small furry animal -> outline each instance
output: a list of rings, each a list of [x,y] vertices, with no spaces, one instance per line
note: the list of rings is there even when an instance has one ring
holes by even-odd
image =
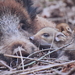
[[[60,47],[61,45],[62,44],[65,43],[66,39],[67,39],[65,35],[57,30],[58,29],[47,27],[42,29],[41,30],[31,37],[30,38],[31,41],[35,42],[35,45],[37,42],[39,46],[40,43],[40,45],[44,45],[42,44],[47,45],[47,44],[51,45],[52,42],[54,42],[53,45],[55,47]],[[59,44],[60,42],[61,44]]]
[[[55,27],[55,24],[51,22],[47,21],[47,20],[42,18],[37,15],[36,8],[35,8],[31,5],[33,4],[32,0],[0,0],[0,46],[1,48],[0,53],[13,54],[18,51],[16,48],[21,47],[23,48],[21,48],[23,52],[24,54],[25,52],[24,56],[25,55],[29,54],[37,50],[37,47],[31,42],[30,41],[28,38],[33,34],[40,30],[41,29],[48,26],[49,27]],[[14,51],[15,50],[17,51]]]
[[[38,49],[29,39],[29,37],[33,35],[40,30],[45,27],[50,27],[55,28],[56,24],[53,23],[46,20],[47,19],[42,18],[37,15],[37,8],[32,6],[34,5],[33,4],[32,0],[0,0],[0,54],[5,54],[14,55],[18,55],[22,54],[22,56],[27,56],[32,53],[38,50]],[[11,63],[11,61],[10,59],[14,60],[11,58],[7,57],[7,58],[4,56],[3,57],[2,55],[0,59],[2,60],[8,62],[6,61],[10,60]],[[9,60],[4,60],[4,57],[6,58],[5,59],[9,58],[7,59]],[[20,52],[21,50],[21,54]]]
[[[69,25],[65,23],[61,23],[57,25],[56,24],[56,28],[61,32],[67,36],[70,36],[72,33],[73,32]]]
[[[49,45],[55,49],[63,46],[69,43],[72,39],[71,35],[70,37],[69,37],[65,35],[61,32],[60,33],[57,29],[53,28],[48,27],[41,29],[41,30],[31,37],[30,36],[30,40],[38,46],[41,45],[45,45],[43,46]],[[67,58],[64,60],[69,60],[67,59],[74,60],[75,58],[75,45],[74,47],[75,43],[75,40],[73,43],[64,49],[60,51],[56,52],[58,53],[58,57],[62,56],[63,60],[65,56]]]

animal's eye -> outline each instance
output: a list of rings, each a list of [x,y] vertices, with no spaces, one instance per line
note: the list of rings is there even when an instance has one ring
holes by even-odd
[[[49,37],[50,35],[47,33],[43,33],[44,38],[45,37]]]

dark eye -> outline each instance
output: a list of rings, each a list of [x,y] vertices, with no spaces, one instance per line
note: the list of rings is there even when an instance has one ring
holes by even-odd
[[[50,35],[47,33],[43,33],[44,38],[45,37],[49,37]]]

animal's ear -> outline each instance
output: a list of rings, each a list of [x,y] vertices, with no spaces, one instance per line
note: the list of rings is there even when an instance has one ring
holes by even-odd
[[[33,1],[31,0],[14,0],[23,5],[23,7],[25,7],[27,9],[28,13],[29,14],[31,19],[33,20],[36,16],[37,13],[40,13],[38,12],[37,11],[37,7],[33,7],[32,4],[33,6]]]
[[[59,42],[63,42],[66,41],[66,37],[63,33],[59,32],[56,34],[55,41]]]
[[[70,33],[72,33],[73,32],[70,27],[66,27],[67,31]]]

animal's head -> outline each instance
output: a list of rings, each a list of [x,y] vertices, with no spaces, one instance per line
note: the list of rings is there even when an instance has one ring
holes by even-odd
[[[14,54],[13,53],[15,49],[16,53],[18,50],[16,48],[20,47],[23,49],[20,49],[24,52],[29,54],[35,51],[36,47],[36,46],[31,43],[28,39],[28,38],[30,35],[31,30],[34,30],[34,26],[32,25],[32,21],[34,18],[35,16],[36,18],[36,14],[32,15],[33,12],[37,10],[32,7],[32,3],[31,0],[0,0],[0,47],[2,47],[0,51],[0,53]]]
[[[43,46],[47,45],[51,45],[53,42],[53,46],[57,46],[61,44],[59,43],[64,43],[66,40],[66,36],[62,33],[57,31],[56,29],[47,27],[45,28],[44,28],[37,32],[34,36],[30,37],[30,40],[34,43],[38,45],[45,45]]]
[[[73,32],[69,25],[65,23],[61,23],[57,25],[56,28],[61,32],[67,36],[70,36]]]

